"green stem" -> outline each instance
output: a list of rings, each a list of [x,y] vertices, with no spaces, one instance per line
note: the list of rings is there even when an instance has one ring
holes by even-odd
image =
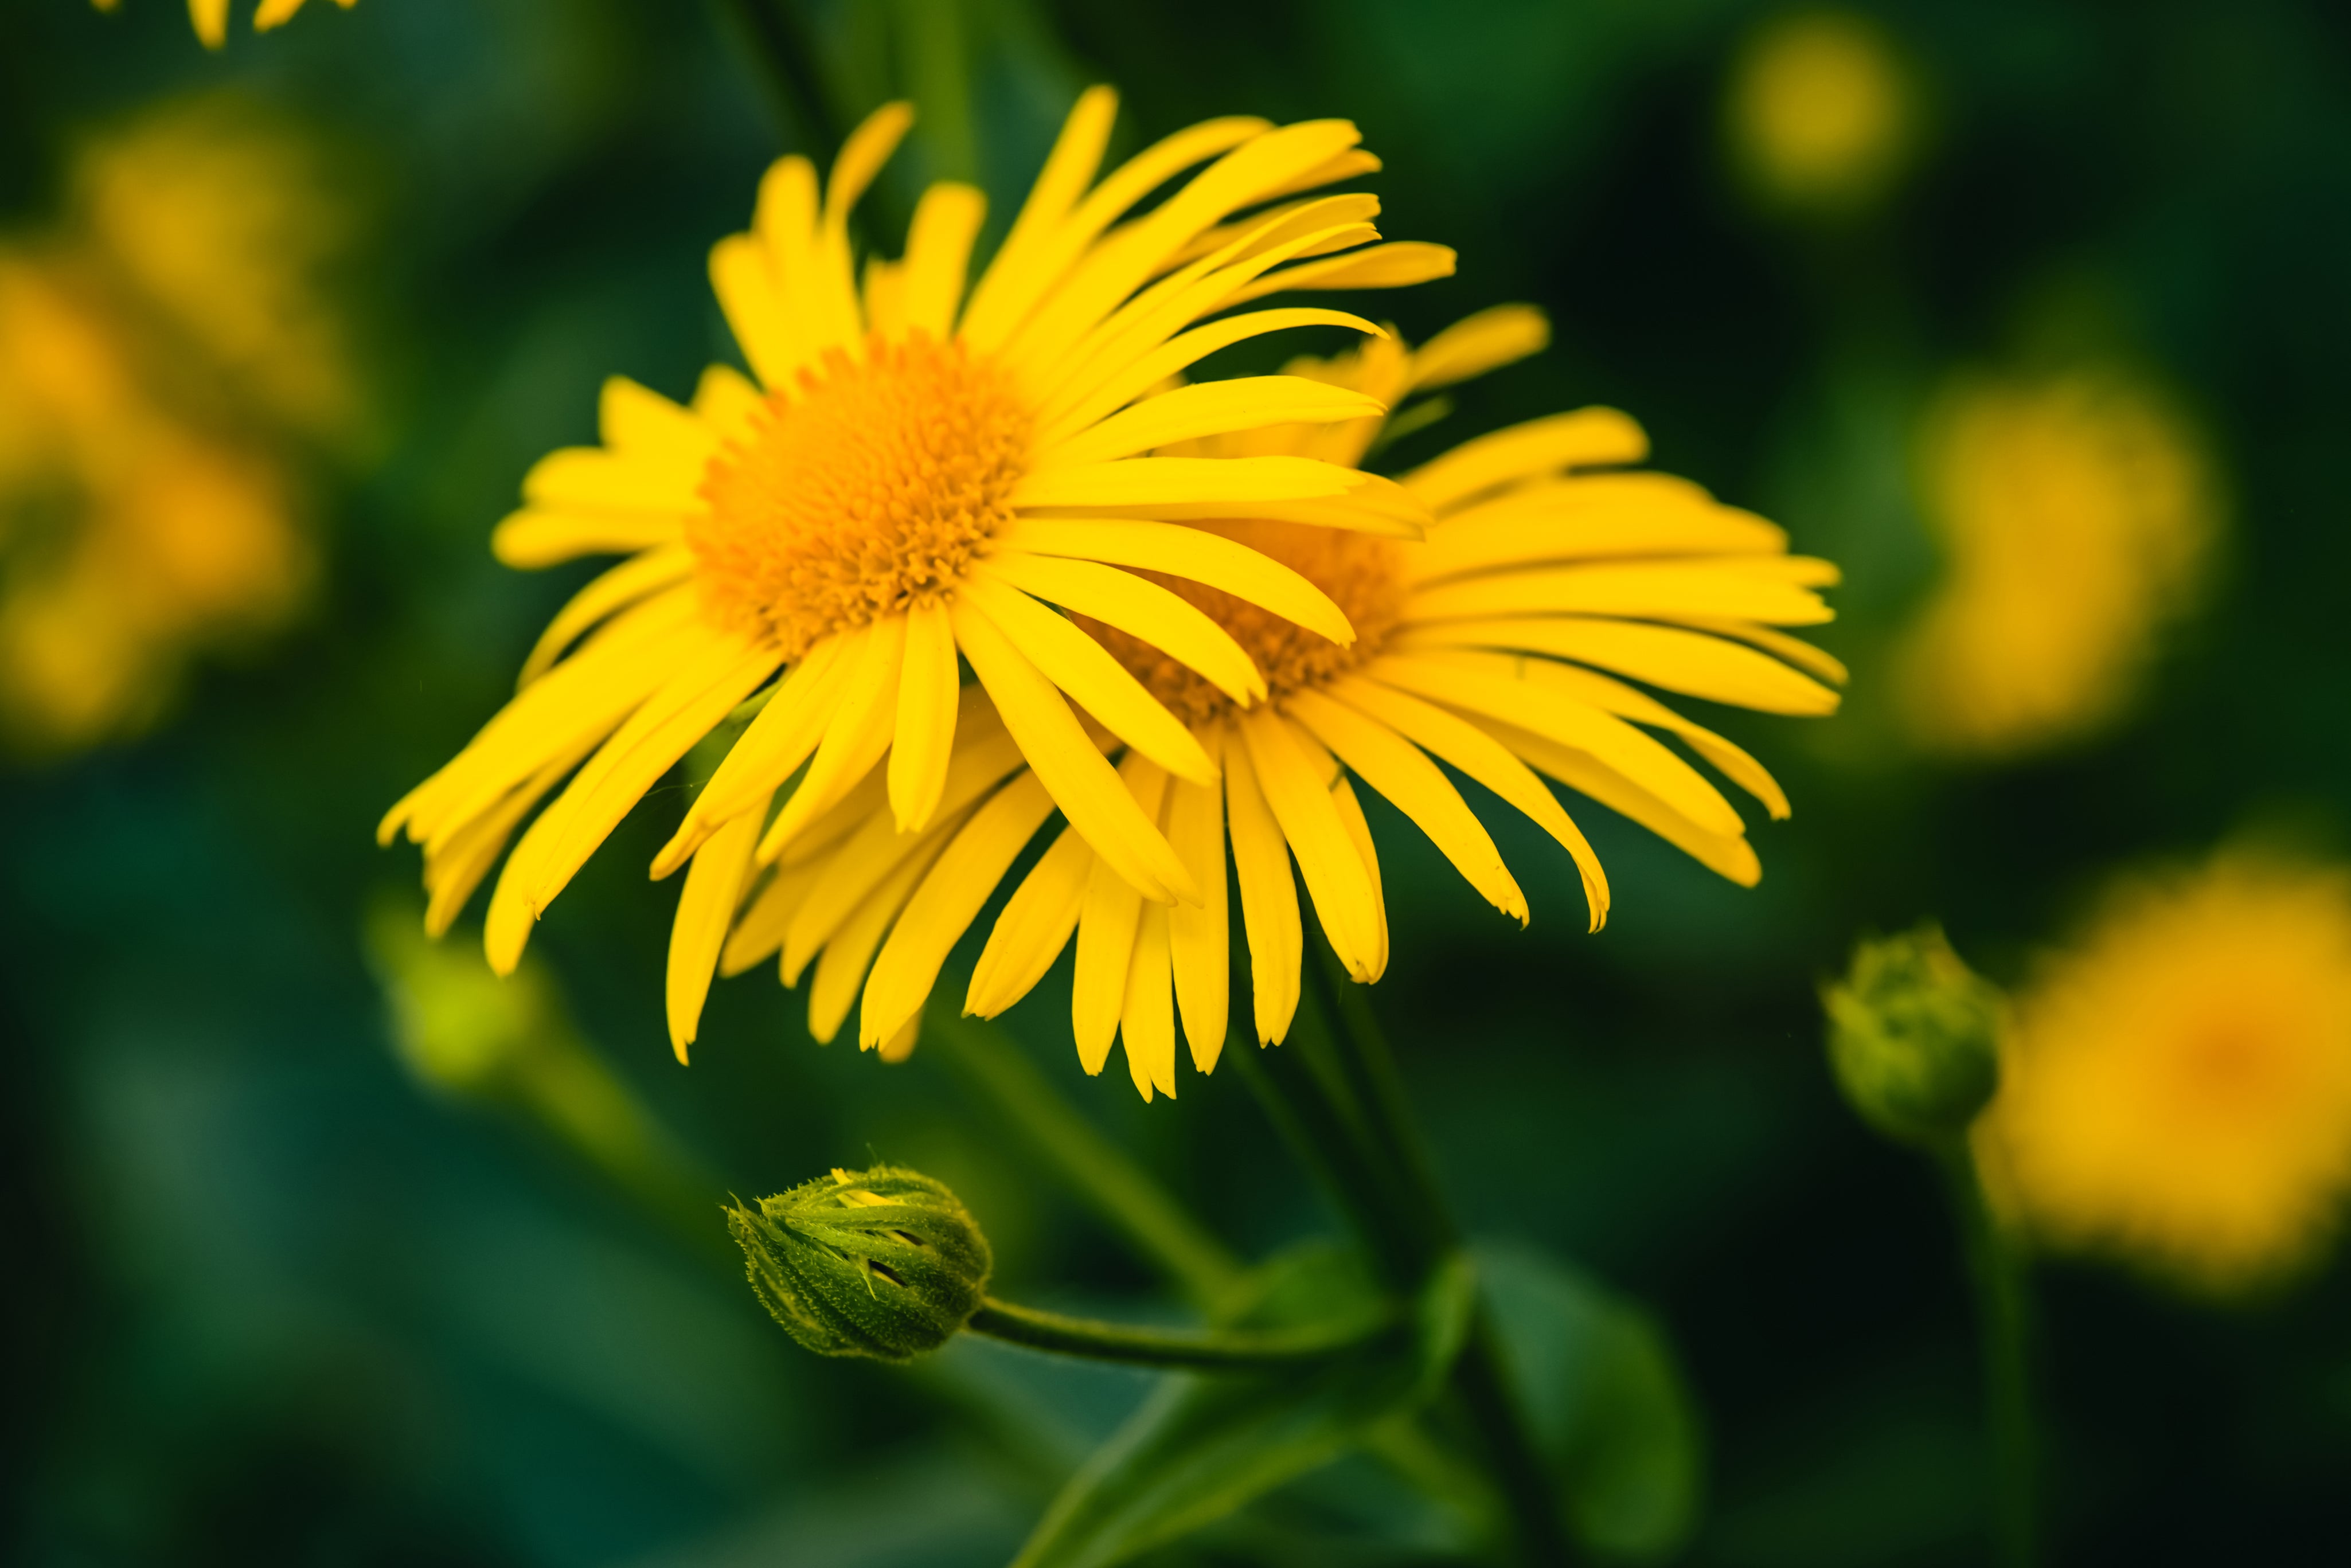
[[[1407,1290],[1416,1290],[1459,1244],[1458,1230],[1447,1209],[1393,1056],[1362,998],[1349,995],[1333,962],[1306,962],[1301,1012],[1288,1043],[1274,1057],[1300,1046],[1305,1071],[1267,1072],[1268,1082],[1292,1089],[1276,1125],[1314,1145],[1308,1163],[1334,1186],[1334,1197],[1375,1259]],[[1490,1314],[1480,1305],[1450,1376],[1453,1388],[1476,1431],[1507,1509],[1518,1555],[1535,1568],[1553,1568],[1573,1559],[1546,1464],[1513,1395]],[[1321,1105],[1294,1091],[1311,1084],[1320,1091]],[[1332,1053],[1327,1067],[1314,1060],[1322,1050]]]
[[[925,1021],[925,1037],[946,1049],[937,1052],[983,1092],[1063,1178],[1070,1189],[1174,1279],[1195,1303],[1212,1312],[1222,1305],[1247,1277],[1242,1262],[1057,1092],[1031,1061],[995,1025],[971,1018],[934,1018]]]
[[[1384,1321],[1271,1333],[1227,1331],[1188,1332],[1134,1327],[1045,1312],[988,1298],[967,1325],[970,1331],[1042,1351],[1155,1368],[1220,1372],[1259,1371],[1319,1363],[1362,1348],[1367,1340],[1389,1325]]]
[[[1956,1141],[1939,1155],[1962,1239],[1975,1299],[1985,1381],[1986,1421],[1992,1500],[1991,1523],[1996,1560],[2006,1568],[2029,1568],[2037,1559],[2034,1488],[2036,1445],[2029,1380],[2027,1285],[2022,1260],[1987,1205],[1975,1166],[1964,1141]]]

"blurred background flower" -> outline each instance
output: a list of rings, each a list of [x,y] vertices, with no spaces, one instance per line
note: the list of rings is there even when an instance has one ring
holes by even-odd
[[[298,612],[315,575],[310,472],[315,451],[360,435],[358,382],[323,275],[354,238],[350,204],[331,192],[325,159],[298,128],[238,99],[214,97],[164,105],[82,143],[70,160],[68,213],[55,225],[0,243],[0,721],[19,753],[57,754],[140,730],[167,709],[188,660],[207,650],[251,643]]]
[[[2205,597],[2224,507],[2205,439],[2171,400],[2145,378],[2103,365],[2039,378],[1955,374],[1939,392],[1923,421],[1917,458],[1920,503],[1944,559],[1937,585],[1895,657],[1903,718],[1920,745],[1958,755],[2003,758],[2071,741],[2117,721],[2140,694],[2160,632]]]
[[[1745,817],[1765,875],[1740,890],[1600,807],[1577,813],[1618,893],[1595,936],[1567,856],[1471,792],[1534,917],[1511,933],[1398,812],[1364,790],[1393,937],[1377,1007],[1458,1205],[1482,1232],[1574,1260],[1538,1289],[1618,1332],[1547,1339],[1563,1431],[1639,1382],[1607,1343],[1637,1340],[1696,1402],[1640,1455],[1586,1454],[1654,1503],[1622,1542],[1724,1568],[1981,1562],[1982,1472],[1971,1318],[1934,1176],[1844,1109],[1819,1049],[1818,979],[1844,968],[1853,934],[1939,916],[1971,966],[2006,985],[2114,873],[2278,818],[2337,831],[2351,810],[2341,445],[2351,423],[2351,38],[2316,0],[2211,6],[1898,0],[1851,7],[1881,72],[1854,102],[1898,102],[1901,153],[1843,207],[1760,201],[1725,117],[1782,10],[1712,0],[1686,5],[817,0],[370,0],[204,51],[175,5],[0,4],[0,473],[5,618],[45,619],[78,700],[8,696],[10,744],[52,760],[0,775],[0,1034],[12,1049],[0,1134],[10,1214],[11,1561],[955,1568],[1007,1562],[1045,1497],[1144,1385],[959,1343],[914,1376],[800,1354],[722,1259],[578,1148],[514,1083],[453,1097],[405,1066],[411,1006],[519,1032],[710,1174],[697,1212],[723,1248],[719,1199],[884,1161],[933,1174],[982,1214],[1007,1294],[1097,1315],[1170,1315],[1179,1297],[976,1108],[947,1049],[893,1068],[807,1040],[799,1008],[767,986],[716,988],[687,1071],[661,1051],[667,909],[637,874],[676,823],[685,781],[664,780],[531,945],[543,993],[467,992],[473,932],[389,958],[367,939],[388,867],[366,829],[505,699],[537,635],[592,569],[507,572],[486,545],[533,459],[594,437],[597,387],[616,370],[674,399],[729,350],[705,272],[709,239],[741,229],[760,170],[909,92],[924,117],[867,202],[891,234],[931,178],[974,178],[1008,212],[1085,84],[1116,83],[1143,144],[1217,114],[1351,118],[1381,154],[1382,228],[1458,246],[1461,275],[1380,300],[1411,342],[1500,298],[1540,307],[1555,341],[1510,372],[1444,389],[1452,412],[1376,455],[1400,473],[1481,432],[1593,402],[1638,412],[1661,466],[1771,519],[1848,573],[1818,641],[1855,676],[1837,717],[1804,727],[1692,700],[1690,716],[1770,760],[1801,811]],[[2221,1312],[2104,1266],[2040,1270],[2053,1561],[2324,1561],[2350,1530],[2351,1267],[2321,1245],[2286,1284]],[[2095,610],[1980,650],[1966,690],[2066,677],[2112,704],[1989,749],[1910,732],[1912,636],[1975,558],[1920,455],[1937,432],[2057,427],[2025,444],[2096,502],[2095,545],[2036,550],[2025,601]],[[1329,1228],[1237,1074],[1200,1080],[1171,1115],[1070,1061],[1065,968],[1005,1017],[1030,1067],[1253,1258]],[[1217,1564],[1441,1560],[1458,1537],[1367,1464],[1301,1479],[1198,1547]],[[758,16],[799,26],[826,126],[780,119],[740,42]],[[2056,353],[2017,330],[2056,278],[2095,277],[2111,334]],[[141,133],[229,95],[291,134]],[[135,469],[190,510],[127,506]],[[204,147],[270,145],[246,177]]]
[[[1925,128],[1924,101],[1914,74],[1877,17],[1853,11],[1812,11],[1781,16],[1760,26],[1748,41],[1734,68],[1725,105],[1725,126],[1735,164],[1760,201],[1806,215],[1839,215],[1869,206],[1885,196],[1917,153]]]
[[[2351,1185],[2351,873],[2339,867],[2232,849],[2191,870],[2126,880],[2111,889],[2093,923],[2018,996],[2016,1022],[2003,1046],[2000,1092],[1974,1132],[1978,1158],[1996,1207],[2051,1248],[2107,1253],[2205,1291],[2241,1292],[2308,1267],[2333,1235]]]

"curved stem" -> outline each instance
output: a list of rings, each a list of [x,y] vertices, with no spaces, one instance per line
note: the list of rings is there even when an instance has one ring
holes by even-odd
[[[1353,991],[1327,950],[1307,967],[1307,992],[1319,1005],[1336,1051],[1353,1123],[1398,1213],[1381,1236],[1365,1238],[1375,1249],[1395,1249],[1399,1232],[1414,1268],[1415,1286],[1460,1243],[1458,1231],[1436,1181],[1433,1166],[1393,1056],[1364,996]],[[1474,1426],[1509,1511],[1515,1546],[1521,1560],[1536,1568],[1554,1568],[1573,1559],[1547,1465],[1511,1389],[1502,1349],[1489,1314],[1481,1303],[1451,1375],[1452,1386]]]
[[[1277,1333],[1222,1331],[1196,1332],[1142,1328],[1055,1313],[989,1298],[966,1325],[971,1331],[1034,1349],[1133,1365],[1200,1371],[1242,1372],[1300,1367],[1357,1350],[1388,1325],[1384,1321]]]
[[[997,1026],[972,1018],[935,1017],[925,1023],[926,1034],[946,1049],[932,1051],[978,1087],[1080,1197],[1176,1281],[1195,1303],[1212,1313],[1232,1295],[1247,1275],[1243,1263],[1056,1090]]]
[[[2007,1568],[2030,1568],[2037,1558],[2034,1493],[2035,1444],[2029,1377],[2026,1286],[2022,1263],[1989,1208],[1970,1151],[1962,1140],[1941,1152],[1941,1161],[1960,1228],[1976,1302],[1985,1380],[1986,1420],[1992,1497],[1991,1531],[1996,1560]]]

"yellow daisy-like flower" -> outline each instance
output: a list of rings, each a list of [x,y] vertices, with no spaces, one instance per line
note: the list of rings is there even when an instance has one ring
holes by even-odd
[[[617,378],[604,389],[601,447],[558,451],[535,466],[494,544],[507,563],[533,568],[595,552],[634,551],[560,612],[527,663],[520,693],[458,756],[392,809],[381,829],[423,843],[432,926],[444,928],[534,805],[569,775],[572,780],[515,846],[492,897],[485,937],[493,967],[511,971],[538,917],[648,788],[782,671],[653,868],[664,876],[701,851],[771,861],[872,777],[897,831],[914,835],[958,808],[956,741],[981,739],[957,659],[976,672],[1001,740],[1102,862],[1148,900],[1199,905],[1207,894],[1102,755],[1109,738],[1204,789],[1217,781],[1216,758],[1115,657],[1036,597],[1043,594],[1189,658],[1246,702],[1263,687],[1209,642],[1206,618],[1134,568],[1217,589],[1350,641],[1346,622],[1291,571],[1192,522],[1246,515],[1413,538],[1426,508],[1393,482],[1305,458],[1144,456],[1171,442],[1285,421],[1359,420],[1383,412],[1374,398],[1300,376],[1257,376],[1159,390],[1203,356],[1259,333],[1307,324],[1379,329],[1336,310],[1284,308],[1203,319],[1285,289],[1392,287],[1449,273],[1452,253],[1432,245],[1374,245],[1374,197],[1300,195],[1378,166],[1348,122],[1218,119],[1173,135],[1096,182],[1116,99],[1102,88],[1083,94],[992,264],[967,292],[967,262],[985,212],[979,191],[941,183],[920,200],[904,260],[852,267],[849,213],[912,121],[904,104],[881,110],[850,138],[823,192],[807,159],[780,159],[762,182],[752,231],[720,242],[710,259],[716,293],[759,385],[724,367],[707,371],[689,408]],[[798,773],[800,780],[768,822],[770,800]]]
[[[2053,1247],[2113,1254],[2199,1289],[2225,1293],[2272,1281],[2308,1261],[2334,1231],[2351,1187],[2351,873],[2239,852],[2223,853],[2191,873],[2122,885],[2084,937],[2017,998],[2016,1023],[2003,1048],[2001,1089],[1974,1131],[1979,1163],[1994,1202],[2030,1235]]]
[[[210,48],[225,47],[232,0],[188,0],[192,24],[200,39]],[[255,13],[254,23],[256,31],[269,31],[290,19],[302,6],[305,0],[261,0]],[[100,11],[111,12],[116,9],[120,0],[92,0]],[[350,9],[357,0],[335,0],[342,8]]]
[[[1759,194],[1782,206],[1834,212],[1864,206],[1886,193],[1914,151],[1920,131],[1920,98],[1909,72],[1878,23],[1862,15],[1830,10],[1782,16],[1765,25],[1745,48],[1728,93],[1725,119],[1734,157]]]
[[[1229,998],[1228,846],[1239,893],[1259,1042],[1283,1039],[1299,999],[1304,937],[1293,861],[1325,936],[1358,982],[1379,977],[1389,950],[1379,863],[1351,778],[1386,796],[1496,907],[1525,922],[1528,901],[1442,762],[1540,823],[1576,861],[1595,930],[1610,897],[1602,868],[1544,774],[1645,824],[1736,883],[1760,875],[1740,814],[1708,779],[1651,730],[1675,737],[1783,817],[1785,796],[1750,755],[1621,679],[1763,711],[1819,716],[1837,706],[1835,661],[1777,629],[1830,619],[1814,590],[1835,580],[1828,562],[1788,556],[1782,530],[1668,475],[1623,470],[1646,455],[1643,432],[1618,412],[1588,408],[1469,441],[1401,481],[1435,517],[1424,541],[1305,527],[1280,517],[1196,524],[1203,537],[1254,549],[1328,599],[1332,612],[1280,615],[1217,584],[1172,579],[1169,622],[1158,635],[1093,618],[1087,575],[1042,557],[1019,569],[1019,587],[1061,604],[1172,713],[1222,771],[1221,783],[1179,775],[1134,747],[1119,764],[1126,794],[1171,845],[1203,900],[1151,904],[1076,831],[1062,831],[1010,897],[979,957],[963,1006],[994,1017],[1031,989],[1074,936],[1073,1027],[1082,1066],[1099,1073],[1122,1033],[1133,1082],[1144,1095],[1176,1092],[1176,1018],[1198,1071],[1212,1071],[1226,1039]],[[796,837],[764,883],[748,884],[750,832],[682,897],[671,954],[670,1019],[679,1046],[691,1040],[713,967],[733,974],[777,952],[787,985],[814,966],[810,1026],[829,1040],[862,997],[860,1044],[904,1055],[943,964],[1055,805],[974,690],[941,810],[927,833],[898,832],[872,780]],[[1334,361],[1293,363],[1290,373],[1393,402],[1536,350],[1547,338],[1540,314],[1514,306],[1471,318],[1413,354],[1389,338]],[[1376,418],[1259,430],[1188,448],[1358,462],[1384,430]],[[1243,705],[1255,675],[1268,700]],[[1198,649],[1177,657],[1177,630]]]
[[[2022,755],[2094,732],[2121,716],[2139,692],[2160,632],[2201,598],[2226,511],[2220,477],[2199,429],[2146,380],[2112,369],[2087,369],[2040,381],[1956,376],[1932,406],[1921,439],[1920,502],[1947,557],[1943,579],[1898,651],[1895,688],[1909,729],[1923,745],[1944,752],[1995,758]]]

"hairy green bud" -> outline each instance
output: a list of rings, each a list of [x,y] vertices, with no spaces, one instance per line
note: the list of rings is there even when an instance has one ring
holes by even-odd
[[[1915,1144],[1938,1145],[1960,1135],[1998,1088],[1998,1041],[2005,1002],[2001,989],[1970,970],[1953,951],[1939,926],[1930,922],[1907,934],[1858,944],[1846,979],[1824,988],[1829,1056],[1847,1101],[1871,1124],[1892,1137]]]
[[[751,1285],[770,1313],[806,1348],[821,1354],[902,1361],[938,1348],[962,1328],[982,1303],[993,1261],[988,1243],[972,1217],[948,1187],[916,1171],[883,1166],[862,1173],[841,1170],[728,1212],[728,1227],[746,1254]]]

